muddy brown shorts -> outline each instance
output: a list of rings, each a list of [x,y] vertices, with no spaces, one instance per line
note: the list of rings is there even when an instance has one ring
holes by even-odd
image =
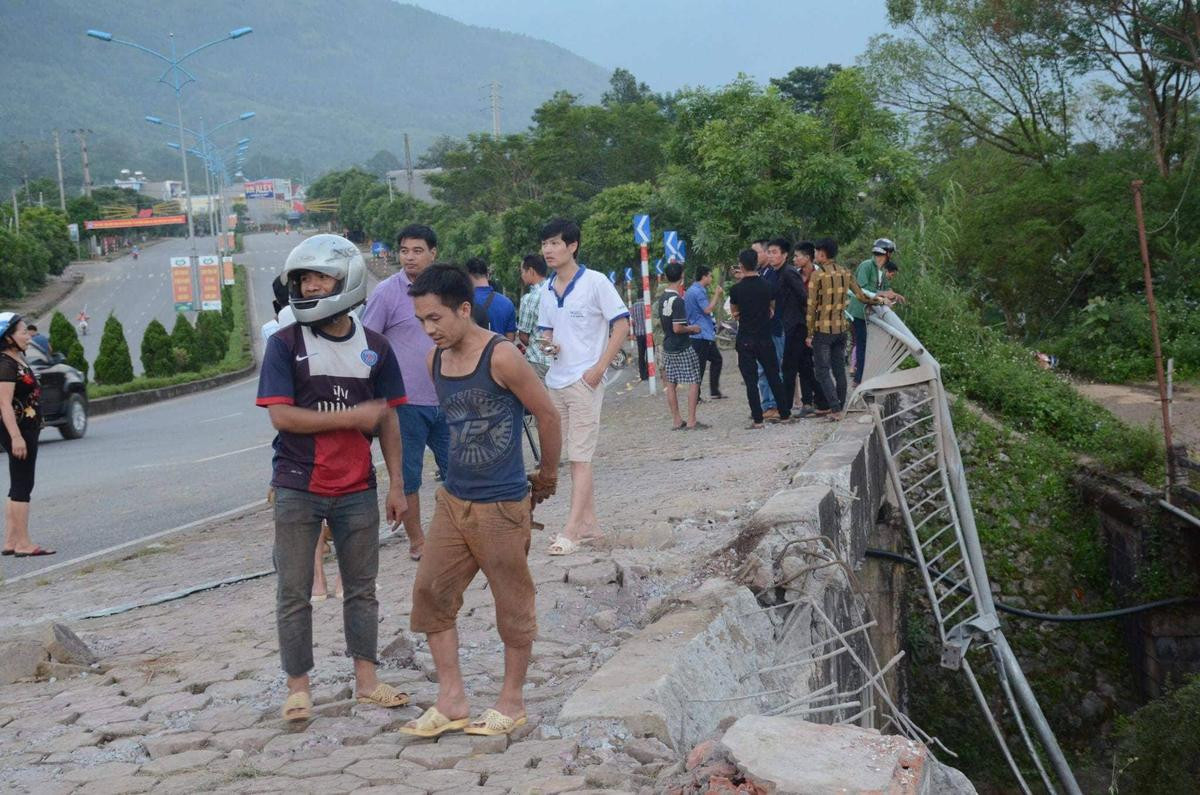
[[[527,561],[531,532],[531,511],[528,499],[490,503],[478,503],[461,500],[439,487],[435,495],[435,508],[415,580],[410,624],[412,632],[435,633],[454,628],[465,590],[481,569],[487,578],[496,606],[496,623],[500,637],[507,646],[520,647],[531,645],[537,633],[534,585]]]

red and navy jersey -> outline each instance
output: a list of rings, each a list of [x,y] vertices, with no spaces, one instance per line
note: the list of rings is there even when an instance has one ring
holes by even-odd
[[[320,411],[344,411],[371,399],[386,399],[391,407],[406,402],[401,372],[385,336],[363,327],[354,317],[352,330],[346,337],[336,338],[299,323],[283,328],[269,338],[263,360],[256,404],[261,407],[282,404]],[[357,430],[348,429],[310,434],[279,432],[274,442],[272,485],[327,496],[341,496],[376,486],[370,437]]]

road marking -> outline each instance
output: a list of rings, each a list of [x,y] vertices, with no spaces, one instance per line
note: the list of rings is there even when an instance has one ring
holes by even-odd
[[[203,458],[197,459],[189,463],[197,464],[219,459],[269,446],[274,442],[266,442],[261,444]]]
[[[240,411],[200,421],[196,424],[203,424],[213,422],[238,416],[240,416],[243,412]]]
[[[148,543],[167,536],[209,523],[229,518],[266,505],[265,499],[261,498],[254,501],[235,508],[181,525],[122,543],[15,577],[5,580],[8,585],[35,577],[41,577],[52,572],[125,549]]]

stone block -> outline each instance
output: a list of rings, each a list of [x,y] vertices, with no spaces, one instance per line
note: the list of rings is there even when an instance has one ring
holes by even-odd
[[[408,786],[424,789],[431,792],[443,790],[461,791],[478,786],[480,782],[480,775],[462,770],[450,769],[439,769],[435,770],[426,770],[403,777],[403,782]]]
[[[409,764],[389,758],[390,759],[362,759],[350,765],[343,770],[344,774],[352,776],[376,786],[388,786],[394,784],[406,784],[411,775],[421,770],[416,764]],[[414,785],[413,789],[424,792],[425,790]]]
[[[209,744],[212,735],[204,732],[177,732],[143,739],[142,744],[151,759],[156,759],[187,751],[202,749]]]
[[[159,782],[154,777],[138,775],[109,778],[87,784],[76,791],[81,795],[127,795],[149,791]]]
[[[61,777],[66,781],[78,784],[85,784],[106,779],[131,776],[139,771],[141,765],[125,762],[111,762],[88,767],[81,767],[65,772]]]
[[[610,560],[570,568],[567,573],[567,582],[572,585],[587,587],[598,587],[617,582],[617,570],[615,564]]]
[[[721,742],[728,750],[733,761],[749,780],[778,795],[799,795],[816,792],[887,792],[896,795],[952,795],[973,795],[975,788],[934,789],[932,778],[934,761],[923,744],[895,735],[881,735],[876,731],[857,727],[814,724],[795,718],[754,715],[740,718],[725,734]]]
[[[272,739],[282,733],[280,729],[244,729],[218,733],[211,736],[211,746],[227,752],[235,750],[241,750],[247,752],[259,752]]]
[[[460,744],[436,742],[425,742],[408,745],[400,754],[400,758],[405,761],[412,762],[428,769],[445,769],[452,768],[459,762],[473,755],[471,749],[464,744]]]
[[[151,775],[165,776],[205,767],[209,764],[223,755],[221,751],[208,749],[200,749],[196,750],[190,750],[158,758],[142,766],[142,772]]]
[[[677,747],[681,723],[687,736],[693,739],[711,732],[724,717],[755,713],[759,708],[754,699],[718,702],[703,700],[756,693],[763,689],[756,670],[769,664],[774,645],[772,625],[748,590],[725,580],[713,580],[684,599],[681,605],[622,644],[617,653],[567,699],[555,724],[570,735],[593,725],[605,733],[622,733],[635,737],[653,736],[668,746]]]
[[[98,657],[92,651],[70,628],[58,623],[54,623],[46,630],[43,640],[50,659],[56,662],[73,665],[88,666],[98,661]]]
[[[0,685],[5,685],[36,676],[39,664],[48,660],[49,656],[40,640],[29,638],[17,638],[0,642]]]

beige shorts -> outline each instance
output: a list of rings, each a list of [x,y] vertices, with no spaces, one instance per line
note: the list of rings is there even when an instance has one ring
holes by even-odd
[[[551,401],[560,414],[565,438],[565,455],[569,462],[591,462],[597,445],[604,389],[603,385],[594,390],[581,379],[563,389],[549,388]]]

